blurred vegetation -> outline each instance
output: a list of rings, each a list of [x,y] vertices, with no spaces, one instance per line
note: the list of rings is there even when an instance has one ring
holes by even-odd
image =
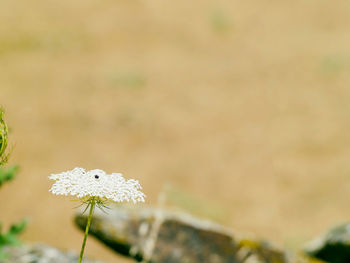
[[[6,246],[18,246],[22,244],[19,240],[18,237],[23,231],[27,224],[27,220],[23,220],[17,224],[12,224],[8,231],[5,233],[2,232],[1,222],[0,225],[0,260],[6,258],[7,254],[3,252],[3,248]]]
[[[335,55],[330,55],[326,56],[322,59],[321,64],[323,71],[333,73],[338,73],[345,69],[348,69],[350,66],[350,58],[347,56],[339,54]]]
[[[221,9],[217,9],[213,11],[211,15],[211,24],[214,31],[220,33],[224,33],[228,31],[230,29],[231,25],[229,18],[226,13],[222,10]]]
[[[20,166],[16,165],[9,168],[6,168],[0,167],[0,186],[1,188],[2,184],[13,179],[16,175],[19,169],[19,167]]]
[[[8,128],[6,123],[3,117],[5,112],[0,107],[0,187],[5,182],[13,179],[16,175],[20,166],[15,165],[9,168],[3,168],[2,166],[7,163],[10,153],[7,149],[8,145]],[[13,246],[21,244],[18,239],[18,235],[25,229],[26,225],[26,220],[22,220],[20,223],[11,225],[10,229],[5,233],[2,232],[1,221],[0,224],[0,260],[8,256],[3,251],[3,247],[8,246]]]
[[[225,209],[219,205],[215,203],[211,202],[207,200],[201,200],[197,198],[191,194],[183,191],[183,190],[171,185],[167,185],[165,191],[166,198],[167,204],[188,212],[197,216],[208,219],[213,220],[220,223],[225,223],[225,220],[227,220],[228,216]]]
[[[8,142],[8,128],[6,123],[3,118],[4,113],[3,109],[0,108],[0,166],[5,165],[3,164],[7,163],[9,156],[9,152],[7,152]]]
[[[13,54],[22,54],[31,52],[44,51],[48,51],[52,53],[73,49],[77,49],[81,50],[85,48],[87,44],[86,37],[83,32],[75,33],[74,34],[68,31],[60,31],[56,32],[50,32],[46,35],[34,33],[36,34],[30,34],[23,32],[19,32],[10,34],[0,35],[0,57],[2,57]]]
[[[112,88],[122,88],[137,89],[145,87],[146,83],[146,81],[145,77],[141,74],[137,72],[127,72],[123,73],[111,73],[108,75],[108,79],[109,83]]]

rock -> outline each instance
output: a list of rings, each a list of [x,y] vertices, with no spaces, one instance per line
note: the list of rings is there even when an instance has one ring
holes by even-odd
[[[78,257],[75,253],[71,252],[63,252],[55,248],[45,245],[38,244],[36,245],[16,247],[6,247],[4,252],[8,255],[8,259],[0,260],[0,262],[5,263],[74,263],[78,262]],[[101,263],[103,262],[88,260],[84,258],[83,263]]]
[[[263,263],[267,262],[280,263],[289,263],[285,252],[266,242],[252,239],[245,239],[241,238],[231,230],[210,222],[197,219],[185,214],[171,213],[163,210],[148,208],[130,209],[117,207],[110,210],[106,213],[96,210],[93,217],[90,229],[90,233],[117,252],[135,259],[139,261],[144,260],[154,263],[176,263],[180,262],[201,263],[205,262],[214,263]],[[76,214],[75,223],[84,231],[87,221],[87,214]]]
[[[305,250],[306,253],[311,256],[328,262],[335,263],[346,263],[350,262],[350,224],[345,224],[334,228],[320,237],[312,241],[306,245]]]
[[[322,261],[318,259],[312,258],[309,257],[302,252],[296,255],[292,255],[290,261],[292,263],[327,263],[324,261]]]

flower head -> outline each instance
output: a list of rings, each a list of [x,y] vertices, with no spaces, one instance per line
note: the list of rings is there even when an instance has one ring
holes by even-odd
[[[145,194],[140,191],[141,186],[137,180],[132,179],[126,180],[121,173],[116,173],[108,174],[102,170],[97,169],[88,171],[86,171],[82,168],[76,168],[70,171],[64,172],[57,174],[53,174],[48,178],[56,181],[55,182],[50,190],[53,194],[60,195],[72,195],[81,198],[86,198],[95,197],[104,200],[109,200],[117,202],[127,201],[140,202],[144,202]]]

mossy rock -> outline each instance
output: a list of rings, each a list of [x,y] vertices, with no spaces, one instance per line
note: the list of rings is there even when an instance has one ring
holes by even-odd
[[[93,217],[90,229],[90,233],[105,244],[119,253],[132,258],[138,261],[145,259],[150,262],[157,263],[176,263],[180,262],[199,263],[207,262],[216,263],[289,263],[286,254],[282,249],[263,240],[258,240],[242,238],[230,229],[224,227],[215,223],[195,218],[187,214],[175,213],[163,210],[148,208],[131,209],[118,207],[110,209],[108,214],[96,211]],[[87,221],[87,215],[80,213],[76,215],[75,222],[84,231]]]

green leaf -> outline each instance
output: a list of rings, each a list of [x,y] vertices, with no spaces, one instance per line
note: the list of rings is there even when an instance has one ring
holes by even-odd
[[[18,237],[24,230],[25,229],[27,224],[27,220],[23,220],[17,224],[12,224],[7,233],[2,233],[0,227],[0,259],[2,258],[6,258],[6,254],[2,251],[4,246],[18,246],[22,244],[19,240]]]
[[[0,186],[7,181],[9,181],[13,179],[16,175],[19,169],[19,167],[20,166],[17,165],[7,168],[0,167]]]

